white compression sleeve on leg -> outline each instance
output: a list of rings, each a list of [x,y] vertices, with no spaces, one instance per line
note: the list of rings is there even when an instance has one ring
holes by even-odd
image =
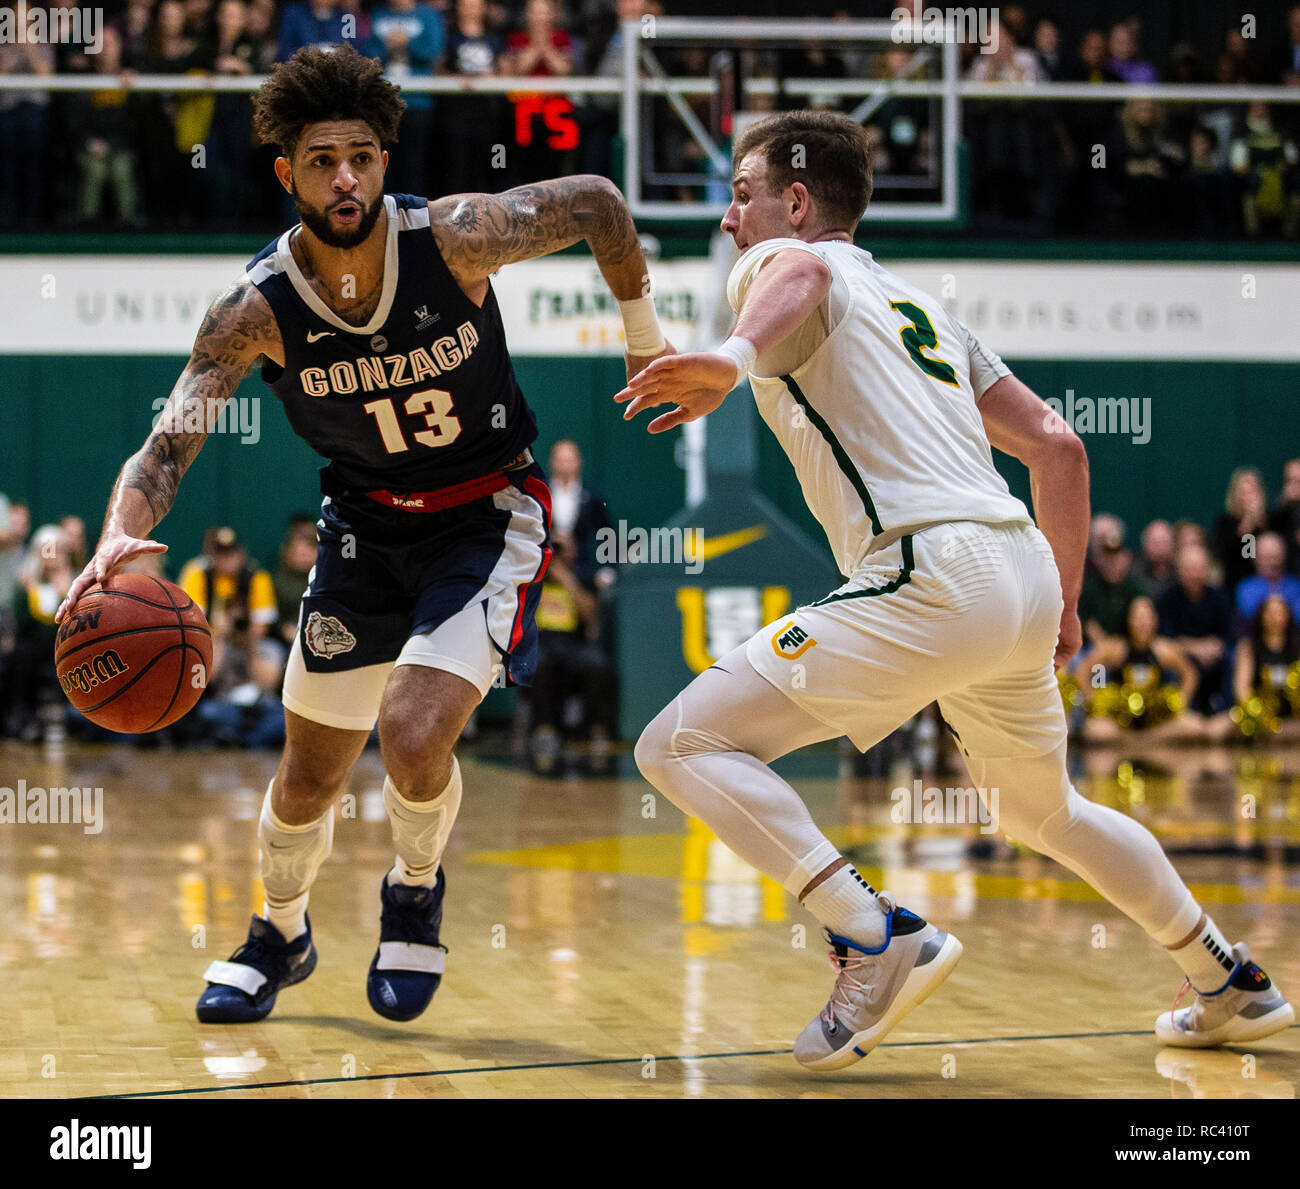
[[[446,786],[438,796],[428,801],[411,801],[401,796],[390,777],[386,777],[383,791],[398,861],[389,876],[389,884],[400,882],[412,886],[434,887],[439,862],[444,851],[462,800],[462,779],[457,759],[453,755],[451,775]]]
[[[835,735],[834,730],[802,711],[755,672],[739,649],[697,679],[652,721],[638,741],[635,758],[644,777],[684,812],[706,823],[729,849],[796,896],[840,854],[816,826],[799,794],[758,756],[774,757]]]
[[[309,891],[322,864],[331,852],[334,826],[334,815],[332,806],[316,821],[301,825],[287,825],[276,816],[272,808],[273,779],[268,788],[259,819],[260,871],[265,893],[264,911],[268,920],[290,941],[306,931],[305,916]]]
[[[979,787],[999,791],[999,829],[1072,870],[1163,945],[1174,945],[1196,927],[1202,911],[1154,837],[1144,826],[1120,812],[1084,799],[1070,783],[1065,761],[1066,743],[1039,756],[967,760],[972,778]]]

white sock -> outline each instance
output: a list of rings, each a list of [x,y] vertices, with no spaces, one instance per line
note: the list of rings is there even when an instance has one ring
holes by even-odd
[[[435,885],[438,867],[459,809],[462,797],[462,781],[458,762],[453,755],[451,775],[446,786],[438,796],[428,801],[411,801],[401,796],[390,778],[386,776],[383,795],[391,824],[397,860],[386,879],[389,885],[400,883],[431,888]]]
[[[1214,992],[1223,987],[1236,964],[1231,952],[1231,948],[1213,920],[1206,914],[1206,922],[1193,939],[1180,948],[1169,950],[1170,954],[1185,972],[1194,989],[1203,992]]]
[[[321,865],[332,850],[334,819],[332,807],[315,821],[301,825],[286,825],[271,810],[273,781],[268,786],[259,820],[260,868],[265,893],[264,915],[289,942],[306,932],[306,915],[309,890]]]
[[[272,905],[270,901],[264,899],[263,908],[263,915],[281,934],[288,941],[292,941],[306,932],[306,915],[309,892],[305,892],[281,905]]]
[[[833,933],[869,949],[879,948],[886,940],[886,915],[876,896],[875,891],[851,865],[846,865],[819,885],[803,899],[803,905],[817,920]]]

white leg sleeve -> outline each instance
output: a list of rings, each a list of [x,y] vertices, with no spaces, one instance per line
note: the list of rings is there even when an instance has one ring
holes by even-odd
[[[840,854],[817,828],[797,792],[764,762],[802,747],[837,735],[835,731],[794,704],[751,668],[742,646],[698,677],[644,729],[635,750],[637,765],[645,778],[680,809],[706,823],[730,850],[797,896],[811,879]]]
[[[1066,866],[1147,931],[1161,945],[1171,945],[1183,939],[1196,926],[1202,911],[1152,834],[1139,823],[1117,811],[1084,799],[1070,783],[1065,762],[1066,746],[1063,742],[1057,749],[1037,756],[994,759],[967,757],[971,777],[981,789],[998,789],[998,825],[1005,833]]]

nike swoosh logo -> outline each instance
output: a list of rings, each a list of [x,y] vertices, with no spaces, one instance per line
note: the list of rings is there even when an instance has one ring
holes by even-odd
[[[306,337],[308,343],[313,343],[326,336],[333,336],[335,332],[326,331],[324,332],[308,332]]]
[[[741,548],[765,537],[768,530],[766,525],[756,525],[749,528],[738,530],[705,540],[700,532],[695,532],[688,535],[686,543],[687,560],[692,563],[704,562]]]

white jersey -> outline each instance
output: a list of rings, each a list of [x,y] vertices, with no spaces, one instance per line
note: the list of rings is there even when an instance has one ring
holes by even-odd
[[[834,280],[826,300],[791,337],[760,355],[749,377],[760,413],[793,463],[809,508],[825,530],[840,571],[851,576],[868,554],[925,525],[954,521],[1033,523],[1024,504],[1013,496],[995,465],[976,402],[1009,369],[933,299],[882,268],[869,253],[847,242],[810,242],[780,238],[758,243],[743,254],[728,279],[728,300],[737,313],[762,264],[778,252],[792,248],[815,254],[829,266]]]

